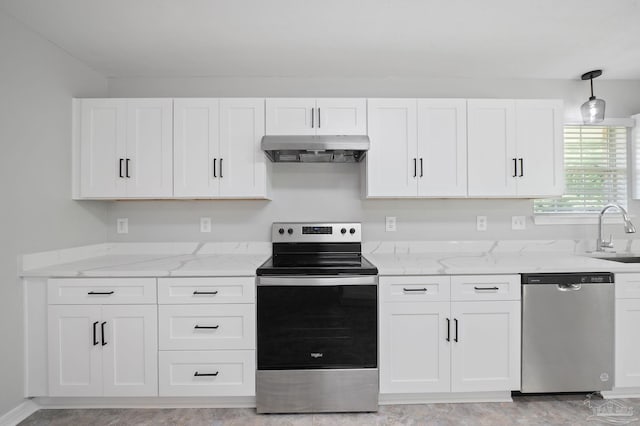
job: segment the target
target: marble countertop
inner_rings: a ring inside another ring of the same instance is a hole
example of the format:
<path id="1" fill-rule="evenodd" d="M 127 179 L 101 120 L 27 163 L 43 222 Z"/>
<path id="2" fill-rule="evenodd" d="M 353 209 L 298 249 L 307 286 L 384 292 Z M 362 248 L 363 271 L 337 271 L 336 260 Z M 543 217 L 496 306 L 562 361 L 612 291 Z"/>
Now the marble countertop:
<path id="1" fill-rule="evenodd" d="M 271 255 L 271 244 L 260 242 L 242 242 L 238 243 L 110 243 L 25 255 L 21 260 L 21 276 L 26 277 L 157 277 L 180 276 L 253 276 L 257 268 Z M 627 264 L 598 259 L 585 252 L 588 248 L 582 241 L 556 241 L 388 242 L 368 242 L 363 245 L 363 253 L 379 270 L 380 275 L 445 275 L 468 274 L 502 274 L 548 272 L 640 272 L 640 264 Z M 611 257 L 640 253 L 635 241 L 629 240 L 619 253 L 603 255 Z"/>

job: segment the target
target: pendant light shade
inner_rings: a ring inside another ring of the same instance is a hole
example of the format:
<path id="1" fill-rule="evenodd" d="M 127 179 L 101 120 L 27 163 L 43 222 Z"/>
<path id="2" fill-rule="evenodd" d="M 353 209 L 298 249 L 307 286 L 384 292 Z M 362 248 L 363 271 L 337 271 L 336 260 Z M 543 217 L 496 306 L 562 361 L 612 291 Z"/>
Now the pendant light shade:
<path id="1" fill-rule="evenodd" d="M 581 76 L 581 80 L 590 80 L 591 86 L 591 95 L 588 101 L 585 102 L 581 107 L 581 115 L 585 124 L 592 124 L 601 122 L 604 120 L 605 106 L 606 104 L 604 100 L 596 98 L 593 93 L 593 79 L 602 75 L 602 70 L 595 70 L 586 73 Z"/>

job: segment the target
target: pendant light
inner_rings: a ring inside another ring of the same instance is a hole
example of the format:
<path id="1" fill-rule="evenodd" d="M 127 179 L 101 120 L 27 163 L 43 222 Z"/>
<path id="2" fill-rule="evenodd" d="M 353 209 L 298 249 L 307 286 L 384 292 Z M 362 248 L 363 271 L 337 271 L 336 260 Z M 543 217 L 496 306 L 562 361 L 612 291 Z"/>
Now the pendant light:
<path id="1" fill-rule="evenodd" d="M 605 104 L 604 100 L 596 98 L 593 93 L 593 79 L 602 75 L 602 70 L 593 70 L 582 75 L 581 80 L 590 80 L 591 86 L 591 95 L 588 100 L 581 107 L 581 112 L 584 124 L 590 124 L 602 122 L 604 120 Z"/>

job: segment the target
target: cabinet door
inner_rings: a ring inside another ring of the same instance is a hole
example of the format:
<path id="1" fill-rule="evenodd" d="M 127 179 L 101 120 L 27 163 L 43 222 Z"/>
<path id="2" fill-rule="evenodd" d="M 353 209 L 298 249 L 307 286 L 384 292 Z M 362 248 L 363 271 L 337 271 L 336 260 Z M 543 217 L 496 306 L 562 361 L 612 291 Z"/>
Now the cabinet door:
<path id="1" fill-rule="evenodd" d="M 103 352 L 102 358 L 103 366 L 102 370 L 104 396 L 158 396 L 157 343 L 157 306 L 143 305 L 113 305 L 102 307 L 101 338 L 100 346 Z"/>
<path id="2" fill-rule="evenodd" d="M 219 149 L 219 99 L 175 99 L 174 104 L 174 193 L 175 197 L 213 197 L 219 195 L 219 162 L 220 158 Z"/>
<path id="3" fill-rule="evenodd" d="M 102 396 L 102 348 L 99 341 L 100 331 L 100 306 L 80 306 L 59 305 L 48 307 L 48 356 L 49 396 Z"/>
<path id="4" fill-rule="evenodd" d="M 127 189 L 127 197 L 145 198 L 162 197 L 170 197 L 173 193 L 173 165 L 172 100 L 168 99 L 127 100 L 127 158 L 125 166 Z"/>
<path id="5" fill-rule="evenodd" d="M 443 392 L 450 392 L 450 347 L 448 325 L 450 302 L 432 302 L 396 303 L 381 304 L 380 327 L 380 393 Z"/>
<path id="6" fill-rule="evenodd" d="M 247 198 L 260 197 L 266 197 L 266 189 L 267 183 L 265 155 L 260 146 L 261 140 L 264 135 L 264 99 L 222 99 L 220 103 L 220 195 L 226 197 L 243 197 Z"/>
<path id="7" fill-rule="evenodd" d="M 371 146 L 366 156 L 367 192 L 367 197 L 417 197 L 417 154 L 416 99 L 368 99 L 368 134 L 371 140 Z"/>
<path id="8" fill-rule="evenodd" d="M 561 196 L 564 191 L 564 162 L 562 129 L 563 123 L 562 101 L 556 100 L 516 100 L 516 129 L 518 168 L 517 191 L 519 197 Z"/>
<path id="9" fill-rule="evenodd" d="M 452 359 L 451 363 L 452 379 L 451 391 L 456 392 L 501 391 L 520 390 L 520 323 L 520 301 L 486 302 L 455 302 L 451 303 L 453 320 L 452 329 Z"/>
<path id="10" fill-rule="evenodd" d="M 425 197 L 463 197 L 467 195 L 467 165 L 466 122 L 466 100 L 456 99 L 419 99 L 417 106 L 418 116 L 417 120 L 418 128 L 417 133 L 419 167 L 418 196 Z"/>
<path id="11" fill-rule="evenodd" d="M 511 100 L 467 100 L 468 133 L 468 196 L 473 197 L 512 197 L 516 195 L 516 166 L 517 160 L 515 138 L 515 102 Z"/>
<path id="12" fill-rule="evenodd" d="M 616 299 L 615 342 L 615 367 L 616 371 L 615 376 L 615 388 L 628 387 L 640 387 L 640 329 L 637 324 L 640 324 L 640 299 Z"/>
<path id="13" fill-rule="evenodd" d="M 319 135 L 365 135 L 367 131 L 367 116 L 366 99 L 360 99 L 336 98 L 334 99 L 324 98 L 316 99 L 316 114 L 317 112 L 316 133 Z"/>
<path id="14" fill-rule="evenodd" d="M 126 117 L 126 101 L 119 99 L 82 99 L 80 103 L 80 118 L 81 122 L 80 139 L 80 156 L 81 160 L 80 171 L 80 196 L 86 198 L 108 198 L 121 197 L 125 195 L 125 183 L 124 172 L 126 133 L 125 121 Z"/>
<path id="15" fill-rule="evenodd" d="M 307 98 L 274 98 L 270 99 L 266 99 L 266 135 L 312 135 L 316 134 L 317 118 L 315 115 L 315 99 Z"/>

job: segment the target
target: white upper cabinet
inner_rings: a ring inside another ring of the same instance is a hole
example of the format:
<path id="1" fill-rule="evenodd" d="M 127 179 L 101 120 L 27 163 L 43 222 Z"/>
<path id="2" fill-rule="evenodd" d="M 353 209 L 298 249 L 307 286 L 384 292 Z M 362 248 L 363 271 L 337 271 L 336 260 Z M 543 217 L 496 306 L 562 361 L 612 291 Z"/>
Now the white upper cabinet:
<path id="1" fill-rule="evenodd" d="M 418 178 L 417 171 L 417 104 L 415 99 L 368 99 L 368 134 L 371 141 L 371 146 L 365 158 L 367 170 L 367 197 L 417 197 Z"/>
<path id="2" fill-rule="evenodd" d="M 78 146 L 80 151 L 79 177 L 80 181 L 78 198 L 163 198 L 172 196 L 172 99 L 84 99 L 79 101 L 80 125 Z"/>
<path id="3" fill-rule="evenodd" d="M 368 110 L 368 124 L 371 147 L 367 155 L 367 197 L 465 197 L 467 193 L 466 101 L 458 99 L 369 99 Z"/>
<path id="4" fill-rule="evenodd" d="M 417 121 L 418 127 L 417 134 L 419 171 L 418 190 L 418 196 L 425 197 L 465 197 L 467 193 L 466 101 L 462 99 L 419 99 L 417 106 L 418 117 Z"/>
<path id="5" fill-rule="evenodd" d="M 367 128 L 367 111 L 365 99 L 333 98 L 271 98 L 266 100 L 266 135 L 365 135 Z"/>
<path id="6" fill-rule="evenodd" d="M 562 125 L 562 102 L 555 100 L 490 100 L 477 99 L 468 101 L 468 196 L 473 197 L 522 197 L 529 198 L 561 195 L 564 189 Z"/>
<path id="7" fill-rule="evenodd" d="M 174 193 L 175 197 L 196 198 L 267 198 L 267 168 L 265 156 L 260 147 L 261 138 L 264 134 L 264 99 L 239 99 L 176 99 L 174 103 Z"/>

